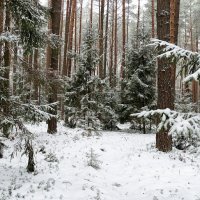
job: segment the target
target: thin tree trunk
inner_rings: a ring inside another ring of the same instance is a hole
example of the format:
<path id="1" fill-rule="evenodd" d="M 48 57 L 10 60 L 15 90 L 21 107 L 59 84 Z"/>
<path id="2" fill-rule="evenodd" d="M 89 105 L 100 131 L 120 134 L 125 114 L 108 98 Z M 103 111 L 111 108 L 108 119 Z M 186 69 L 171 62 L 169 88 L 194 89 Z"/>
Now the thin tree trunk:
<path id="1" fill-rule="evenodd" d="M 104 49 L 104 77 L 106 77 L 106 73 L 107 69 L 106 71 L 107 67 L 107 54 L 108 40 L 108 29 L 109 15 L 109 6 L 110 0 L 107 0 L 107 6 L 106 17 L 105 32 L 105 41 L 104 46 L 105 44 Z"/>
<path id="2" fill-rule="evenodd" d="M 34 89 L 34 100 L 36 100 L 38 104 L 39 102 L 39 79 L 38 81 L 37 76 L 34 80 L 34 87 L 33 85 Z M 39 66 L 39 54 L 38 49 L 35 49 L 34 52 L 34 71 L 37 72 L 38 72 Z"/>
<path id="3" fill-rule="evenodd" d="M 155 36 L 155 5 L 154 2 L 155 4 L 154 0 L 152 0 L 152 38 L 156 37 Z"/>
<path id="4" fill-rule="evenodd" d="M 118 85 L 117 84 L 117 69 L 118 53 L 118 37 L 117 33 L 118 27 L 118 2 L 119 1 L 115 0 L 115 18 L 114 33 L 114 79 L 113 83 L 114 81 L 114 86 Z"/>
<path id="5" fill-rule="evenodd" d="M 83 0 L 80 0 L 80 15 L 79 28 L 79 55 L 80 53 L 82 39 L 82 16 L 83 4 Z"/>
<path id="6" fill-rule="evenodd" d="M 104 79 L 105 77 L 104 78 L 103 67 L 103 60 L 104 44 L 103 46 L 104 42 L 104 38 L 103 34 L 104 28 L 104 12 L 105 0 L 101 0 L 101 6 L 100 19 L 99 38 L 99 57 L 100 55 L 99 64 L 99 75 L 100 79 Z"/>
<path id="7" fill-rule="evenodd" d="M 138 7 L 137 18 L 137 22 L 136 35 L 136 46 L 139 47 L 140 46 L 139 43 L 139 36 L 140 30 L 139 32 L 140 24 L 140 0 L 138 0 Z"/>
<path id="8" fill-rule="evenodd" d="M 0 3 L 0 34 L 3 32 L 4 28 L 4 0 L 1 0 Z M 2 54 L 3 46 L 1 42 L 0 45 L 0 64 L 1 66 L 2 58 Z"/>
<path id="9" fill-rule="evenodd" d="M 64 0 L 62 0 L 62 4 L 61 15 L 60 30 L 60 35 L 59 33 L 61 39 L 63 35 L 63 31 L 64 19 Z M 59 57 L 59 63 L 58 68 L 59 74 L 62 74 L 62 48 L 60 48 Z"/>
<path id="10" fill-rule="evenodd" d="M 76 0 L 72 0 L 72 11 L 70 19 L 69 33 L 69 37 L 68 52 L 72 52 L 73 46 L 74 26 L 75 19 L 76 9 Z M 68 72 L 67 74 L 69 78 L 71 76 L 72 68 L 72 59 L 71 57 L 67 57 L 67 63 Z"/>
<path id="11" fill-rule="evenodd" d="M 76 4 L 75 14 L 74 27 L 74 52 L 76 55 L 77 51 L 77 1 Z M 76 72 L 76 71 L 77 65 L 76 67 L 77 63 L 75 58 L 74 60 L 74 72 Z"/>
<path id="12" fill-rule="evenodd" d="M 90 31 L 92 31 L 93 23 L 93 0 L 91 0 L 90 7 Z"/>
<path id="13" fill-rule="evenodd" d="M 121 70 L 121 76 L 122 80 L 124 78 L 124 74 L 125 60 L 125 52 L 126 36 L 126 21 L 125 17 L 126 15 L 125 0 L 122 0 L 122 55 Z"/>
<path id="14" fill-rule="evenodd" d="M 115 15 L 114 11 L 115 13 L 114 2 L 113 0 L 112 7 L 112 13 L 111 28 L 111 32 L 110 47 L 110 56 L 109 71 L 109 79 L 110 85 L 111 87 L 115 86 L 113 84 L 113 53 L 114 53 L 113 51 L 114 47 L 113 49 L 114 45 L 114 13 Z"/>
<path id="15" fill-rule="evenodd" d="M 66 7 L 66 16 L 65 31 L 65 42 L 64 49 L 63 64 L 62 74 L 63 76 L 67 76 L 68 72 L 67 59 L 68 43 L 69 39 L 69 31 L 70 21 L 71 15 L 72 5 L 72 1 L 74 0 L 67 0 Z"/>
<path id="16" fill-rule="evenodd" d="M 127 0 L 127 5 L 128 3 L 127 10 L 127 21 L 126 30 L 127 28 L 126 33 L 126 41 L 128 45 L 129 39 L 129 26 L 130 12 L 130 0 Z"/>

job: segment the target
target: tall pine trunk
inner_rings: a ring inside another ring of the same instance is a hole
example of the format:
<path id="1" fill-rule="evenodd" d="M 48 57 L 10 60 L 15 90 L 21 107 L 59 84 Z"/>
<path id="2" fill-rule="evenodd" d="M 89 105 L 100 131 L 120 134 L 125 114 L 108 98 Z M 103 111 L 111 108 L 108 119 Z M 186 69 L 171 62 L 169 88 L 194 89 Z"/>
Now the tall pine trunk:
<path id="1" fill-rule="evenodd" d="M 102 80 L 103 79 L 105 78 L 103 68 L 103 60 L 104 44 L 103 46 L 104 42 L 104 33 L 103 35 L 104 29 L 104 12 L 105 0 L 101 0 L 101 5 L 100 14 L 99 18 L 100 16 L 99 34 L 99 57 L 100 55 L 99 64 L 99 76 Z"/>
<path id="2" fill-rule="evenodd" d="M 126 16 L 126 11 L 125 2 L 127 1 L 123 0 L 122 1 L 122 54 L 121 69 L 121 76 L 122 80 L 124 78 L 124 74 L 125 60 L 125 52 L 126 36 L 126 18 L 125 20 Z"/>
<path id="3" fill-rule="evenodd" d="M 163 59 L 158 59 L 158 82 L 157 80 L 158 88 L 158 96 L 157 105 L 158 109 L 162 109 L 169 108 L 173 110 L 174 109 L 175 91 L 175 64 L 170 63 L 170 61 L 166 58 L 161 58 Z M 176 5 L 174 0 L 158 0 L 157 3 L 157 31 L 158 39 L 164 40 L 164 41 L 176 43 L 175 39 L 177 38 L 176 34 L 178 34 L 178 32 L 176 26 L 179 23 L 175 21 L 179 18 L 175 17 L 176 9 L 179 9 L 174 5 Z M 168 130 L 162 130 L 156 134 L 156 147 L 161 151 L 166 152 L 171 151 L 172 147 L 172 137 L 168 134 Z"/>
<path id="4" fill-rule="evenodd" d="M 155 4 L 154 0 L 152 0 L 152 38 L 156 37 L 155 36 L 155 10 L 154 12 L 155 8 L 155 6 L 154 2 Z"/>
<path id="5" fill-rule="evenodd" d="M 115 0 L 115 9 L 114 7 L 115 11 L 114 28 L 114 67 L 113 65 L 114 69 L 113 71 L 114 73 L 114 78 L 113 85 L 116 86 L 117 84 L 117 70 L 118 54 L 118 37 L 117 33 L 118 27 L 118 2 L 119 1 Z"/>
<path id="6" fill-rule="evenodd" d="M 3 74 L 4 79 L 6 79 L 3 82 L 3 89 L 5 97 L 5 101 L 4 99 L 2 103 L 3 112 L 6 116 L 7 114 L 9 115 L 10 110 L 9 106 L 10 107 L 9 99 L 10 95 L 10 89 L 9 85 L 10 81 L 9 77 L 11 64 L 11 45 L 9 41 L 7 41 L 5 42 L 4 53 L 4 62 L 5 70 Z M 5 31 L 11 31 L 10 27 L 11 23 L 11 17 L 10 12 L 8 8 L 6 8 L 5 23 Z M 3 125 L 3 132 L 4 136 L 8 137 L 9 136 L 10 124 L 8 123 Z"/>
<path id="7" fill-rule="evenodd" d="M 49 103 L 56 103 L 57 101 L 57 90 L 58 90 L 56 82 L 58 71 L 59 51 L 59 47 L 57 47 L 51 49 L 51 54 L 50 65 L 48 73 L 50 82 L 49 93 L 48 99 Z M 51 26 L 52 34 L 59 36 L 60 30 L 61 12 L 62 0 L 55 0 L 57 1 L 52 0 L 52 4 L 51 21 Z M 57 132 L 57 118 L 55 117 L 51 117 L 48 121 L 48 128 L 47 132 L 52 134 Z M 54 109 L 49 111 L 49 112 L 54 115 L 57 115 L 57 105 L 55 105 L 51 108 Z"/>
<path id="8" fill-rule="evenodd" d="M 105 31 L 105 36 L 104 51 L 104 77 L 106 77 L 107 65 L 107 54 L 108 40 L 108 26 L 109 20 L 108 22 L 109 18 L 109 6 L 110 0 L 107 0 L 107 7 L 106 16 Z"/>

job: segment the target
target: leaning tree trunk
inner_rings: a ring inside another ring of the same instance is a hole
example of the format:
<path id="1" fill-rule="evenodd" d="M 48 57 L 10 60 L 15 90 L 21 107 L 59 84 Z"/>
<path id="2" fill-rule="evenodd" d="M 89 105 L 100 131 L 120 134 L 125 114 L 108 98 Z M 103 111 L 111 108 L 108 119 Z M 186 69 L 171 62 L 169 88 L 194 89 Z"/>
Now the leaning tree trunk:
<path id="1" fill-rule="evenodd" d="M 166 58 L 161 58 L 163 59 L 158 59 L 158 82 L 157 80 L 158 88 L 158 96 L 157 105 L 158 109 L 162 109 L 169 108 L 173 110 L 174 109 L 175 91 L 175 69 L 176 65 L 169 62 L 170 61 Z M 178 32 L 176 27 L 179 23 L 175 21 L 178 19 L 176 9 L 178 9 L 176 5 L 176 0 L 168 0 L 162 1 L 164 0 L 158 0 L 157 3 L 157 31 L 158 39 L 170 42 L 176 43 L 175 39 L 176 40 Z M 172 147 L 172 137 L 168 134 L 168 130 L 160 130 L 156 135 L 156 147 L 161 151 L 166 152 L 171 151 Z"/>

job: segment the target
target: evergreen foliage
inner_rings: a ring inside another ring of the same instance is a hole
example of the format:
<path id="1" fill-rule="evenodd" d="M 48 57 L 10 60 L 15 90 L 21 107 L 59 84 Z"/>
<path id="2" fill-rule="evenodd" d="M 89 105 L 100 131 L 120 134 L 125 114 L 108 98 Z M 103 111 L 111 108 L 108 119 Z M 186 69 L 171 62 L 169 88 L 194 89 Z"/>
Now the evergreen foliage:
<path id="1" fill-rule="evenodd" d="M 27 170 L 30 172 L 34 172 L 34 151 L 32 143 L 33 135 L 25 126 L 24 123 L 26 121 L 34 123 L 49 119 L 52 115 L 48 114 L 48 110 L 51 109 L 51 105 L 38 105 L 38 102 L 32 100 L 31 82 L 36 76 L 40 82 L 44 77 L 42 72 L 32 70 L 32 66 L 24 65 L 24 61 L 19 53 L 15 52 L 15 66 L 16 73 L 14 73 L 13 78 L 14 92 L 12 97 L 11 92 L 9 74 L 10 66 L 5 66 L 5 58 L 0 63 L 0 82 L 1 80 L 0 89 L 0 131 L 2 131 L 4 136 L 8 137 L 14 127 L 18 130 L 19 128 L 19 141 L 17 142 L 15 152 L 24 149 L 24 152 L 29 158 Z M 36 48 L 41 47 L 46 43 L 46 37 L 44 31 L 42 31 L 43 27 L 46 22 L 46 9 L 40 5 L 37 1 L 27 0 L 6 0 L 4 5 L 7 13 L 9 12 L 15 25 L 15 26 L 12 30 L 9 26 L 0 36 L 0 43 L 9 43 L 10 46 L 21 45 L 23 50 L 22 51 L 24 55 L 32 52 L 34 47 Z M 10 54 L 10 52 L 4 52 L 4 54 Z M 33 76 L 37 74 L 40 75 Z"/>
<path id="2" fill-rule="evenodd" d="M 140 111 L 144 106 L 151 106 L 155 98 L 155 64 L 153 61 L 153 55 L 147 47 L 144 47 L 138 50 L 133 47 L 131 47 L 128 51 L 125 72 L 125 77 L 121 84 L 122 91 L 121 92 L 122 103 L 120 106 L 120 114 L 121 112 L 120 118 L 121 122 L 130 121 L 130 114 L 136 112 Z"/>
<path id="3" fill-rule="evenodd" d="M 38 1 L 26 0 L 6 0 L 6 9 L 9 9 L 13 19 L 15 21 L 16 25 L 15 29 L 14 31 L 16 35 L 19 35 L 21 43 L 26 51 L 30 52 L 33 46 L 37 48 L 40 47 L 44 45 L 47 38 L 46 35 L 45 31 L 43 29 L 44 24 L 48 23 L 47 22 L 46 17 L 47 19 L 47 9 L 36 2 Z"/>
<path id="4" fill-rule="evenodd" d="M 80 55 L 76 55 L 78 65 L 78 69 L 76 73 L 69 79 L 65 94 L 65 123 L 71 127 L 81 127 L 86 129 L 91 128 L 95 130 L 112 126 L 114 127 L 115 119 L 115 115 L 114 111 L 110 108 L 109 102 L 105 102 L 108 96 L 104 95 L 107 91 L 105 81 L 101 81 L 98 76 L 95 76 L 95 72 L 98 62 L 98 52 L 96 48 L 96 41 L 94 35 L 91 31 L 87 31 L 84 40 Z"/>
<path id="5" fill-rule="evenodd" d="M 168 109 L 162 109 L 147 111 L 142 111 L 141 113 L 133 114 L 132 115 L 133 117 L 144 118 L 154 118 L 154 123 L 158 123 L 158 119 L 159 119 L 159 123 L 157 129 L 158 132 L 163 129 L 169 132 L 167 133 L 173 136 L 174 144 L 178 149 L 184 149 L 190 146 L 199 146 L 200 144 L 200 115 L 196 113 L 183 113 L 171 110 L 167 108 Z"/>

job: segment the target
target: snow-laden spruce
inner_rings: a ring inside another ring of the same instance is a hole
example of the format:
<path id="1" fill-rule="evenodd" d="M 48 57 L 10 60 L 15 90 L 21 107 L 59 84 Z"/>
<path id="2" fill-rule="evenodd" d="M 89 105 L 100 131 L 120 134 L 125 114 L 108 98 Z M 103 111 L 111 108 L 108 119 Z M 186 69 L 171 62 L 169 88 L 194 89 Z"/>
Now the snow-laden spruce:
<path id="1" fill-rule="evenodd" d="M 190 146 L 194 146 L 194 147 L 199 145 L 200 137 L 200 114 L 194 113 L 182 113 L 171 110 L 168 108 L 164 109 L 160 109 L 148 111 L 143 111 L 139 113 L 134 114 L 130 115 L 133 117 L 147 119 L 154 119 L 155 124 L 159 121 L 157 129 L 158 134 L 161 130 L 163 130 L 167 131 L 169 135 L 172 135 L 176 147 L 180 149 L 184 149 Z"/>

